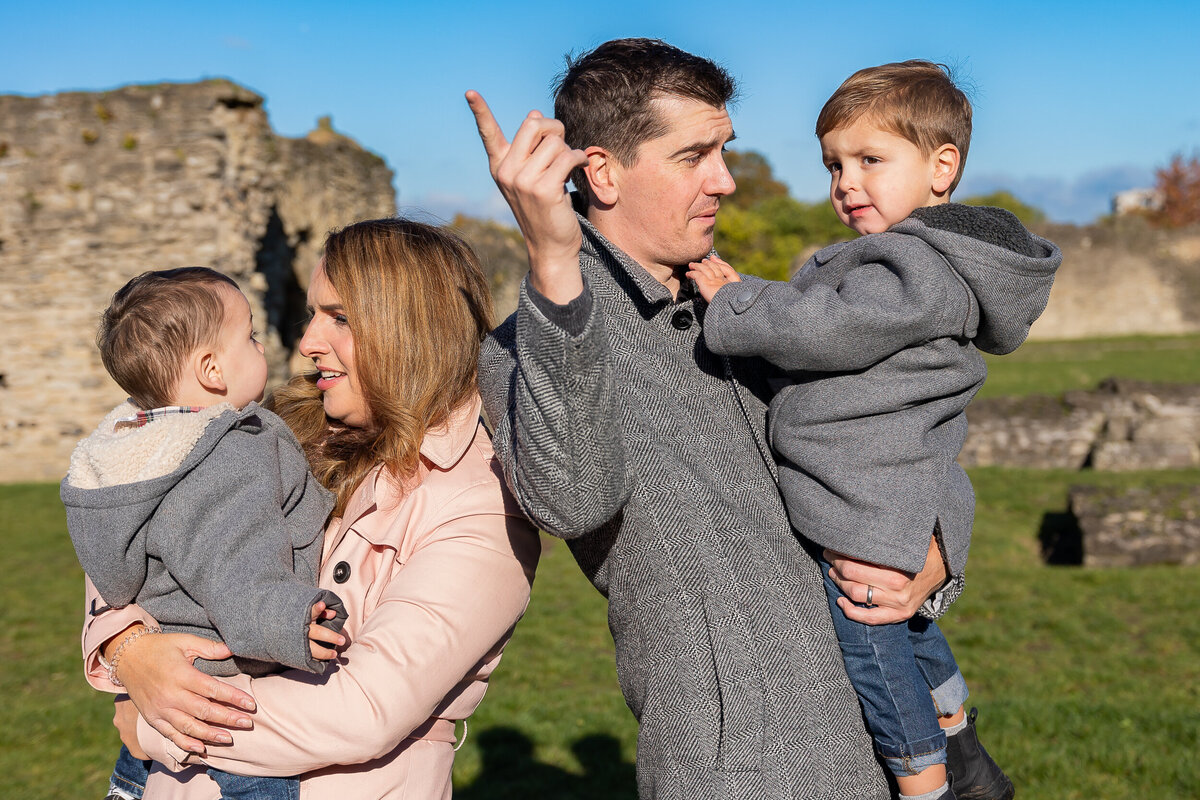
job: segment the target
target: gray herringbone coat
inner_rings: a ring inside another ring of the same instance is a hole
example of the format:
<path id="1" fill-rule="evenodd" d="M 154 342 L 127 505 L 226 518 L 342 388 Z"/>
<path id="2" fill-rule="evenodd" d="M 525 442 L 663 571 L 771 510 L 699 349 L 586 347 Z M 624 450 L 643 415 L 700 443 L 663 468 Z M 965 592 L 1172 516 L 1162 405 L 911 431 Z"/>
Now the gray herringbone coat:
<path id="1" fill-rule="evenodd" d="M 771 446 L 779 461 L 780 486 L 795 528 L 820 546 L 867 561 L 915 573 L 924 567 L 935 522 L 951 576 L 964 575 L 974 516 L 974 496 L 968 476 L 956 461 L 967 434 L 966 406 L 983 383 L 987 370 L 979 350 L 1000 355 L 1016 350 L 1046 306 L 1062 253 L 1054 244 L 1027 231 L 1013 214 L 998 208 L 943 204 L 921 209 L 888 230 L 822 249 L 787 283 L 751 278 L 721 288 L 708 309 L 704 343 L 717 354 L 761 356 L 789 373 L 788 385 L 773 399 L 769 413 Z"/>
<path id="2" fill-rule="evenodd" d="M 693 800 L 712 798 L 884 798 L 888 795 L 842 663 L 817 567 L 791 530 L 777 487 L 764 433 L 771 368 L 757 359 L 726 359 L 708 351 L 701 336 L 703 303 L 682 293 L 676 302 L 670 292 L 581 218 L 584 239 L 580 262 L 588 288 L 568 307 L 554 307 L 523 286 L 518 310 L 487 339 L 481 359 L 480 384 L 507 479 L 525 511 L 545 530 L 566 539 L 585 574 L 607 596 L 619 678 L 626 701 L 639 721 L 638 782 L 642 798 Z"/>

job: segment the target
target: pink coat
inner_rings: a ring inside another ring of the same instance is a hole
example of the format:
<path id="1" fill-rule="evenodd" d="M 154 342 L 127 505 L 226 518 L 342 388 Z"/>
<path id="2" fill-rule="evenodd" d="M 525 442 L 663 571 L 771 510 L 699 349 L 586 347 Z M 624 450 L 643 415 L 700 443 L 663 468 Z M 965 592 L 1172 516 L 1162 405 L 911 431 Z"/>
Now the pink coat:
<path id="1" fill-rule="evenodd" d="M 294 671 L 255 679 L 239 676 L 227 680 L 256 697 L 253 731 L 234 730 L 232 747 L 209 747 L 208 764 L 225 771 L 280 776 L 302 774 L 301 798 L 450 798 L 455 721 L 467 719 L 481 701 L 502 649 L 527 604 L 539 550 L 538 536 L 507 492 L 486 431 L 478 421 L 478 399 L 459 410 L 445 431 L 427 434 L 421 446 L 421 468 L 407 490 L 399 489 L 376 468 L 355 491 L 341 520 L 334 519 L 327 529 L 319 583 L 341 595 L 350 614 L 344 630 L 350 641 L 333 669 L 323 676 Z M 183 772 L 171 772 L 156 766 L 147 789 L 147 800 L 218 798 L 219 790 L 190 757 L 142 722 L 139 728 L 140 744 L 160 763 Z M 115 692 L 98 660 L 98 646 L 133 622 L 146 617 L 134 606 L 87 620 L 83 640 L 87 678 L 96 689 Z"/>

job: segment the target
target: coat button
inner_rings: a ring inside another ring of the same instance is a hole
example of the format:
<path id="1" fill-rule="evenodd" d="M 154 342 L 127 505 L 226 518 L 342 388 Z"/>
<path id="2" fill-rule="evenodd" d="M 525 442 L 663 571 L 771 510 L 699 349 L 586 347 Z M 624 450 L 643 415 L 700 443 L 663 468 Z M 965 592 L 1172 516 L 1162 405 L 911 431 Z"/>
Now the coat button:
<path id="1" fill-rule="evenodd" d="M 351 573 L 351 566 L 345 561 L 341 561 L 334 566 L 333 577 L 335 583 L 342 584 L 346 582 L 349 578 Z"/>
<path id="2" fill-rule="evenodd" d="M 679 330 L 686 330 L 690 328 L 693 322 L 693 316 L 691 312 L 684 309 L 674 312 L 671 318 L 671 323 L 673 327 Z"/>
<path id="3" fill-rule="evenodd" d="M 756 295 L 755 289 L 751 287 L 748 287 L 741 290 L 736 297 L 736 301 L 740 304 L 744 304 L 749 303 L 755 299 Z"/>

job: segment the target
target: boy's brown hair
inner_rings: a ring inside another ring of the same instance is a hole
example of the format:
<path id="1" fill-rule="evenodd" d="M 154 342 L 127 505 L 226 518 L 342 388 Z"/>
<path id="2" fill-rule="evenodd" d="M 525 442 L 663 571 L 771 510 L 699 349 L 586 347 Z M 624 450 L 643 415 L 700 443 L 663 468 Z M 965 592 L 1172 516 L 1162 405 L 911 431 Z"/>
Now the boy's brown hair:
<path id="1" fill-rule="evenodd" d="M 953 192 L 961 178 L 969 147 L 972 127 L 972 106 L 966 95 L 954 82 L 950 69 L 946 66 L 923 60 L 911 60 L 859 70 L 848 78 L 826 102 L 817 119 L 816 134 L 819 138 L 834 130 L 853 124 L 863 118 L 911 142 L 927 156 L 943 144 L 953 144 L 960 152 L 959 168 L 949 191 Z"/>
<path id="2" fill-rule="evenodd" d="M 240 292 L 236 282 L 221 273 L 205 267 L 185 267 L 144 273 L 131 280 L 115 293 L 109 306 L 103 314 L 97 337 L 97 343 L 103 364 L 110 375 L 140 409 L 147 410 L 168 405 L 175 390 L 186 359 L 199 347 L 216 343 L 224 318 L 224 305 L 217 291 L 218 286 L 227 285 Z"/>

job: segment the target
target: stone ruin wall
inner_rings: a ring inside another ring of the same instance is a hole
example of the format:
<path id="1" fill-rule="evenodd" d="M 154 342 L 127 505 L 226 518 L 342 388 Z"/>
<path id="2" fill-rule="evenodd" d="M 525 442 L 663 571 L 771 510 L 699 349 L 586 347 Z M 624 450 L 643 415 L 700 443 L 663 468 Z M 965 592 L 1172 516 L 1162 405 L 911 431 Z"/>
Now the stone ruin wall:
<path id="1" fill-rule="evenodd" d="M 1146 334 L 1178 335 L 1200 332 L 1200 228 L 1171 231 L 1150 228 L 1143 219 L 1134 217 L 1111 220 L 1108 224 L 1083 227 L 1060 225 L 1038 226 L 1037 232 L 1057 243 L 1063 251 L 1063 264 L 1057 274 L 1047 309 L 1031 330 L 1030 339 L 1068 339 Z"/>
<path id="2" fill-rule="evenodd" d="M 390 170 L 382 160 L 324 125 L 299 140 L 273 134 L 259 96 L 227 80 L 136 86 L 100 93 L 73 92 L 37 97 L 0 96 L 0 341 L 8 358 L 0 366 L 0 481 L 57 479 L 63 474 L 72 445 L 122 396 L 103 370 L 94 346 L 95 323 L 112 293 L 130 277 L 146 269 L 197 264 L 212 266 L 233 276 L 247 293 L 266 338 L 273 382 L 286 377 L 303 313 L 303 291 L 327 230 L 351 221 L 396 213 Z M 1031 339 L 1056 339 L 1137 334 L 1180 334 L 1200 331 L 1200 230 L 1156 231 L 1137 219 L 1118 219 L 1102 227 L 1040 226 L 1038 231 L 1062 246 L 1065 258 L 1045 313 L 1031 331 Z M 515 308 L 517 286 L 527 266 L 519 233 L 494 223 L 460 218 L 454 225 L 475 246 L 492 283 L 498 320 Z"/>
<path id="3" fill-rule="evenodd" d="M 304 290 L 327 230 L 351 221 L 395 214 L 392 174 L 383 160 L 323 125 L 303 139 L 282 138 L 272 131 L 259 96 L 226 80 L 137 86 L 97 93 L 76 92 L 34 97 L 0 96 L 0 348 L 6 356 L 0 367 L 0 481 L 56 480 L 64 474 L 71 447 L 124 395 L 103 370 L 93 341 L 99 314 L 115 290 L 131 277 L 148 269 L 190 265 L 212 266 L 237 280 L 250 299 L 259 331 L 264 331 L 273 382 L 284 379 L 304 312 Z"/>

